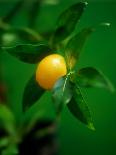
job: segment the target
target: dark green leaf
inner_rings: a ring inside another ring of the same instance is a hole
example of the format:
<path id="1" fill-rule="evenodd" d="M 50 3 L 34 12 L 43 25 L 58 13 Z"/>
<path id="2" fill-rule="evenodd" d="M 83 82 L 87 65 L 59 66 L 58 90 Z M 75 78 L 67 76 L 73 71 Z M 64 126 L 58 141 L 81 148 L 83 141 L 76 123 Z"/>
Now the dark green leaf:
<path id="1" fill-rule="evenodd" d="M 51 53 L 51 49 L 46 45 L 42 44 L 34 45 L 30 44 L 26 44 L 24 45 L 19 45 L 12 47 L 5 47 L 1 48 L 3 49 L 10 54 L 15 57 L 22 61 L 28 63 L 33 63 L 31 64 L 36 63 L 37 63 L 44 57 Z"/>
<path id="2" fill-rule="evenodd" d="M 75 27 L 81 16 L 84 11 L 85 7 L 86 9 L 87 2 L 80 2 L 78 3 L 73 5 L 67 9 L 62 13 L 58 19 L 57 23 L 57 27 L 55 33 L 54 32 L 53 42 L 55 42 L 55 43 L 63 40 L 67 37 L 74 31 Z"/>
<path id="3" fill-rule="evenodd" d="M 78 60 L 80 53 L 81 53 L 84 46 L 87 40 L 90 35 L 94 30 L 92 27 L 88 27 L 90 28 L 86 28 L 84 29 L 76 35 L 71 38 L 68 42 L 65 49 L 65 52 L 67 64 L 70 69 L 75 65 L 77 60 Z"/>
<path id="4" fill-rule="evenodd" d="M 79 70 L 77 79 L 79 82 L 80 86 L 88 87 L 92 87 L 105 88 L 113 92 L 114 92 L 115 89 L 114 88 L 112 84 L 109 80 L 109 79 L 104 76 L 102 72 L 92 67 L 85 67 L 87 68 L 83 68 Z"/>
<path id="5" fill-rule="evenodd" d="M 87 127 L 93 130 L 95 130 L 95 128 L 94 128 L 92 119 L 90 111 L 84 99 L 84 97 L 83 97 L 79 87 L 75 86 L 74 85 L 73 92 L 73 96 L 71 100 L 67 105 L 70 112 L 79 120 L 83 123 L 87 125 Z"/>
<path id="6" fill-rule="evenodd" d="M 15 122 L 14 116 L 13 115 L 11 111 L 4 105 L 0 103 L 0 128 L 5 129 L 8 133 L 13 134 L 14 134 L 15 130 L 14 128 Z"/>
<path id="7" fill-rule="evenodd" d="M 54 86 L 53 91 L 52 89 L 52 94 L 54 105 L 55 103 L 57 113 L 60 113 L 62 109 L 63 105 L 68 104 L 72 97 L 72 86 L 69 80 L 70 77 L 68 76 L 64 77 L 63 77 L 58 80 Z"/>
<path id="8" fill-rule="evenodd" d="M 32 106 L 43 94 L 45 91 L 45 90 L 40 87 L 36 81 L 35 76 L 34 74 L 28 82 L 25 88 L 23 96 L 23 109 L 24 111 L 28 108 Z"/>

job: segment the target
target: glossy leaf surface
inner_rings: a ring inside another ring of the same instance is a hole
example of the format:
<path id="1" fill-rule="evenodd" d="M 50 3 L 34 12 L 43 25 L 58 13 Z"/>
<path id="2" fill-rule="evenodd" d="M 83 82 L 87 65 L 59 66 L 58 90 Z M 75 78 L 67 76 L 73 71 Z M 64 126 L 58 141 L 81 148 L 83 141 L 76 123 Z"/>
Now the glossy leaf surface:
<path id="1" fill-rule="evenodd" d="M 80 86 L 88 87 L 92 87 L 105 88 L 113 92 L 114 92 L 115 88 L 114 90 L 114 87 L 107 77 L 105 77 L 105 75 L 100 71 L 92 67 L 88 67 L 80 69 L 77 75 L 78 75 L 77 78 L 77 79 L 79 82 Z"/>
<path id="2" fill-rule="evenodd" d="M 71 82 L 70 84 L 69 77 L 67 76 L 65 77 L 63 77 L 58 80 L 54 86 L 53 91 L 52 89 L 52 93 L 53 101 L 55 105 L 57 113 L 60 113 L 62 109 L 63 106 L 70 102 L 70 101 L 72 97 L 72 89 L 71 89 L 72 87 Z"/>
<path id="3" fill-rule="evenodd" d="M 71 100 L 67 105 L 69 110 L 72 114 L 72 115 L 83 123 L 88 126 L 88 128 L 92 129 L 93 131 L 94 129 L 93 122 L 91 114 L 87 104 L 86 103 L 79 87 L 75 86 L 74 85 L 73 92 L 73 96 Z"/>
<path id="4" fill-rule="evenodd" d="M 9 53 L 11 55 L 24 62 L 33 64 L 37 63 L 43 58 L 51 53 L 51 49 L 46 45 L 42 44 L 34 45 L 30 44 L 26 44 L 24 45 L 19 45 L 12 47 L 3 47 L 2 49 Z"/>

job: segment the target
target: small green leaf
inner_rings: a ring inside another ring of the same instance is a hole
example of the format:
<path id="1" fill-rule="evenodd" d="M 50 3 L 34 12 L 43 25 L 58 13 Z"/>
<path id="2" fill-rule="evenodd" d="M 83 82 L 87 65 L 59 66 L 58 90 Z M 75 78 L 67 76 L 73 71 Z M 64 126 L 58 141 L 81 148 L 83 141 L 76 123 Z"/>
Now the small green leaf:
<path id="1" fill-rule="evenodd" d="M 0 128 L 4 129 L 10 134 L 14 134 L 15 130 L 14 128 L 15 124 L 15 120 L 14 116 L 10 110 L 4 105 L 1 103 L 0 106 Z"/>
<path id="2" fill-rule="evenodd" d="M 63 40 L 71 34 L 74 30 L 78 21 L 79 21 L 81 16 L 82 16 L 82 12 L 83 14 L 85 7 L 86 9 L 87 2 L 81 2 L 77 3 L 73 5 L 64 11 L 59 17 L 57 23 L 57 27 L 53 37 L 53 42 L 56 43 Z"/>
<path id="3" fill-rule="evenodd" d="M 45 90 L 40 87 L 36 81 L 35 76 L 34 74 L 28 82 L 24 90 L 23 99 L 22 103 L 23 101 L 23 109 L 24 111 L 28 108 L 32 106 L 43 94 L 45 91 Z"/>
<path id="4" fill-rule="evenodd" d="M 85 101 L 83 96 L 82 95 L 80 88 L 75 85 L 73 89 L 73 96 L 71 100 L 67 105 L 70 112 L 79 120 L 86 125 L 87 125 L 87 127 L 93 130 L 95 130 L 92 119 L 90 111 Z"/>
<path id="5" fill-rule="evenodd" d="M 38 63 L 42 58 L 51 53 L 51 50 L 47 45 L 41 44 L 34 45 L 30 44 L 26 44 L 24 45 L 19 45 L 12 47 L 2 47 L 3 51 L 4 50 L 13 56 L 24 62 L 29 63 Z"/>
<path id="6" fill-rule="evenodd" d="M 68 75 L 66 76 L 61 78 L 56 82 L 52 91 L 52 95 L 53 101 L 56 107 L 56 112 L 59 114 L 61 112 L 63 105 L 65 105 L 70 102 L 70 101 L 72 97 L 72 86 L 69 79 L 71 77 Z"/>
<path id="7" fill-rule="evenodd" d="M 71 38 L 68 42 L 65 49 L 65 53 L 67 64 L 69 68 L 70 69 L 74 67 L 76 63 L 76 62 L 78 59 L 87 40 L 90 35 L 94 30 L 94 28 L 90 27 L 88 28 L 84 28 L 86 29 L 81 30 L 81 32 L 80 32 L 76 35 Z"/>
<path id="8" fill-rule="evenodd" d="M 92 67 L 85 67 L 87 68 L 83 68 L 79 70 L 77 76 L 78 74 L 77 79 L 79 82 L 80 86 L 88 87 L 92 87 L 105 88 L 113 92 L 115 91 L 114 87 L 107 77 L 105 77 L 103 73 L 100 71 Z"/>

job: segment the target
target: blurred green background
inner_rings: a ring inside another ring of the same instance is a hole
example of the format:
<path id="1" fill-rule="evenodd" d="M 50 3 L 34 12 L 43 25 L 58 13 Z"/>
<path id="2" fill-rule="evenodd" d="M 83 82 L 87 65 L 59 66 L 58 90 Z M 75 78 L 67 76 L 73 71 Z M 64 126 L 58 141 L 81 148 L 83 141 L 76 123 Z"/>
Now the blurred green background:
<path id="1" fill-rule="evenodd" d="M 74 118 L 69 112 L 67 108 L 65 108 L 62 114 L 62 118 L 59 129 L 60 155 L 96 155 L 116 155 L 116 93 L 112 94 L 105 90 L 97 89 L 90 89 L 85 91 L 85 95 L 87 102 L 91 109 L 93 115 L 96 131 L 94 132 L 90 130 L 83 125 Z M 94 25 L 98 24 L 102 22 L 110 22 L 111 24 L 110 28 L 99 27 L 95 33 L 91 36 L 86 45 L 84 51 L 81 56 L 79 63 L 79 68 L 87 66 L 92 66 L 96 67 L 100 69 L 108 76 L 116 87 L 116 0 L 88 0 L 89 4 L 82 17 L 80 22 L 75 30 L 77 31 L 86 26 Z M 34 71 L 35 73 L 36 66 L 23 63 L 14 58 L 6 53 L 1 54 L 1 60 L 4 66 L 5 74 L 8 83 L 10 87 L 10 92 L 9 96 L 10 100 L 10 105 L 13 110 L 14 114 L 16 115 L 17 121 L 20 121 L 18 116 L 22 116 L 22 110 L 21 99 L 24 87 L 28 80 L 31 76 Z M 60 13 L 66 8 L 72 4 L 73 4 L 79 1 L 75 0 L 56 0 L 57 4 L 52 4 L 44 3 L 41 8 L 41 12 L 38 17 L 38 22 L 37 29 L 41 32 L 47 31 L 53 29 L 57 18 Z M 35 109 L 44 111 L 44 115 L 47 117 L 54 117 L 54 109 L 48 92 L 32 109 L 30 109 L 29 115 L 31 115 Z M 28 19 L 28 9 L 30 1 L 28 0 L 26 5 L 22 9 L 20 13 L 18 13 L 12 24 L 18 26 L 26 26 Z M 6 1 L 0 0 L 0 17 L 4 16 L 15 4 L 16 0 L 4 0 Z"/>

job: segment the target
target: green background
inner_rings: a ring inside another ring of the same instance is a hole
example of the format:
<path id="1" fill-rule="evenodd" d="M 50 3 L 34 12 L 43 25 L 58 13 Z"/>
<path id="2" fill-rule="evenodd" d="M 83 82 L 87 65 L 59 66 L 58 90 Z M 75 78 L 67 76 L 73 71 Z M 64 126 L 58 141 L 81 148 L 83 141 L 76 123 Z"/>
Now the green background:
<path id="1" fill-rule="evenodd" d="M 92 111 L 96 130 L 95 132 L 90 130 L 74 118 L 69 112 L 67 108 L 63 110 L 61 122 L 59 127 L 59 131 L 60 155 L 110 155 L 116 155 L 116 93 L 112 94 L 105 90 L 99 89 L 90 89 L 85 91 L 85 97 Z M 87 43 L 79 61 L 78 67 L 93 66 L 100 69 L 108 76 L 116 87 L 116 22 L 116 1 L 104 0 L 98 0 L 94 1 L 90 0 L 87 8 L 81 19 L 81 20 L 76 29 L 77 32 L 82 28 L 86 26 L 94 25 L 98 24 L 102 22 L 110 22 L 111 24 L 110 28 L 99 27 L 95 33 L 91 36 Z M 22 94 L 24 87 L 28 80 L 31 76 L 34 71 L 35 73 L 36 66 L 23 63 L 14 58 L 6 53 L 1 54 L 1 60 L 4 66 L 5 74 L 8 83 L 10 88 L 9 99 L 10 97 L 10 105 L 14 112 L 18 121 L 20 121 L 18 116 L 22 116 L 21 104 Z M 41 9 L 41 12 L 38 18 L 38 24 L 37 29 L 42 32 L 46 30 L 53 30 L 56 20 L 61 11 L 77 1 L 78 0 L 60 0 L 60 3 L 56 5 L 52 5 L 44 4 Z M 46 117 L 54 117 L 54 107 L 52 106 L 50 97 L 48 92 L 41 100 L 30 110 L 29 115 L 31 115 L 35 109 L 42 111 Z M 12 24 L 19 26 L 26 25 L 28 15 L 27 11 L 28 3 L 17 16 Z M 0 16 L 4 16 L 13 6 L 16 2 L 0 1 Z"/>

